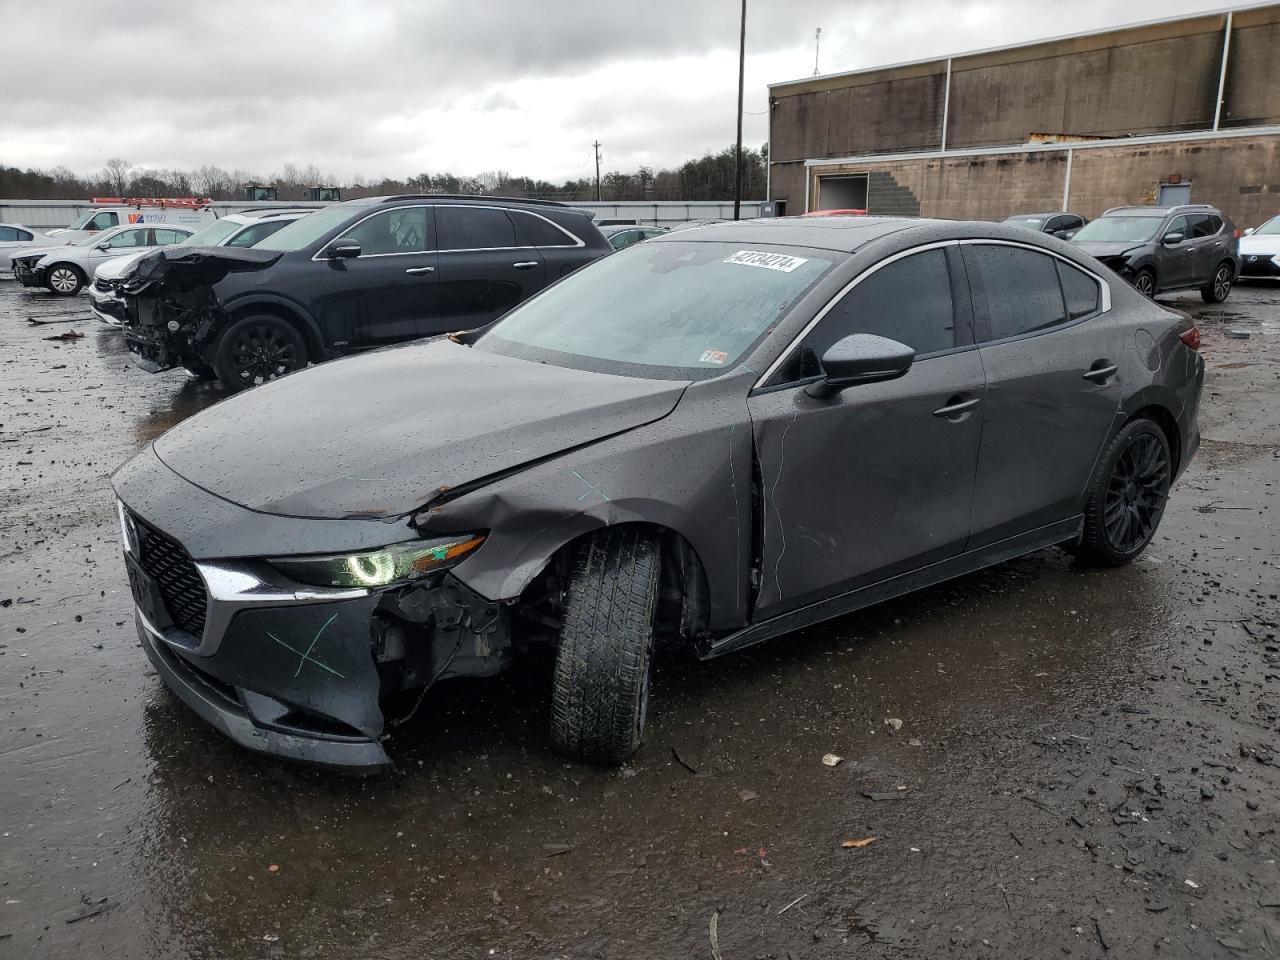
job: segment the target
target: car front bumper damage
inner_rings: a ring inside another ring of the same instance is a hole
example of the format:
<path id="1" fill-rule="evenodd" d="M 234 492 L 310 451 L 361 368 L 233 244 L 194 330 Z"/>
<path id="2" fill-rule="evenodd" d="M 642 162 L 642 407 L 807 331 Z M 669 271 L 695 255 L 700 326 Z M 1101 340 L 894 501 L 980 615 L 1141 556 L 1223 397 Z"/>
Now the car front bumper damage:
<path id="1" fill-rule="evenodd" d="M 42 287 L 46 286 L 45 277 L 45 269 L 37 264 L 35 260 L 12 259 L 14 278 L 25 287 Z"/>
<path id="2" fill-rule="evenodd" d="M 406 584 L 377 589 L 310 587 L 293 582 L 262 560 L 193 559 L 182 543 L 121 501 L 119 511 L 125 559 L 135 606 L 135 621 L 141 645 L 165 684 L 200 717 L 240 745 L 261 753 L 357 773 L 376 773 L 391 765 L 383 742 L 417 692 L 446 677 L 491 675 L 506 667 L 512 654 L 507 609 L 480 596 L 446 571 Z M 272 538 L 293 524 L 297 542 L 315 542 L 317 521 L 272 517 Z M 233 539 L 237 524 L 264 526 L 260 514 L 229 521 Z M 218 510 L 252 513 L 222 502 Z"/>

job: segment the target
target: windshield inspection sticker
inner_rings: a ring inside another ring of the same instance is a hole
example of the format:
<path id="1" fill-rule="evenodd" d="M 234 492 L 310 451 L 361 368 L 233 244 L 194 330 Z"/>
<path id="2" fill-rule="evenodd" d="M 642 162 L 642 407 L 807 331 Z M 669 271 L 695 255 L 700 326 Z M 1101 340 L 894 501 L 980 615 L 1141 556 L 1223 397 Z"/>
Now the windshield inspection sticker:
<path id="1" fill-rule="evenodd" d="M 758 251 L 740 250 L 726 258 L 723 262 L 760 267 L 789 273 L 808 261 L 804 258 Z"/>
<path id="2" fill-rule="evenodd" d="M 728 353 L 724 351 L 714 350 L 705 350 L 700 357 L 700 362 L 721 365 L 725 364 L 728 359 Z"/>

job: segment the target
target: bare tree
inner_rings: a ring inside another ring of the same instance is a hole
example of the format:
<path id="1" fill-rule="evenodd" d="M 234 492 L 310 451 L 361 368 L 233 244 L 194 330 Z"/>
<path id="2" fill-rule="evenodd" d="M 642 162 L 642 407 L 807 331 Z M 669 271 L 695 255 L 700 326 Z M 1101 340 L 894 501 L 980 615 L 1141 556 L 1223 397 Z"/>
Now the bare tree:
<path id="1" fill-rule="evenodd" d="M 116 196 L 124 197 L 128 185 L 132 178 L 133 168 L 127 160 L 118 157 L 114 157 L 107 160 L 101 176 L 114 192 Z"/>

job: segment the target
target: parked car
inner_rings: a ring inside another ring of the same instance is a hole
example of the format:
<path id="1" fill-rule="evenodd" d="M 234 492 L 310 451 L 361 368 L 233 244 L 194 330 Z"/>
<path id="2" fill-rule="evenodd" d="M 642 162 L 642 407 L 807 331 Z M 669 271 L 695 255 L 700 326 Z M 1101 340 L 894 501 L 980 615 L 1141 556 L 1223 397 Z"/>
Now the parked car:
<path id="1" fill-rule="evenodd" d="M 72 244 L 43 248 L 10 257 L 16 279 L 27 287 L 44 287 L 56 295 L 71 296 L 81 291 L 89 281 L 98 264 L 126 253 L 178 244 L 194 232 L 194 228 L 174 225 L 162 227 L 140 226 L 121 226 L 87 236 Z"/>
<path id="2" fill-rule="evenodd" d="M 256 210 L 245 210 L 220 218 L 182 240 L 179 246 L 207 246 L 250 247 L 274 233 L 287 224 L 309 214 L 314 208 L 283 209 L 279 208 L 265 208 Z M 138 259 L 150 252 L 150 247 L 137 252 L 104 261 L 96 267 L 89 290 L 90 309 L 99 320 L 115 326 L 122 325 L 125 314 L 125 304 L 119 293 L 120 284 L 124 276 L 131 271 Z M 201 368 L 200 374 L 208 376 L 207 368 Z"/>
<path id="3" fill-rule="evenodd" d="M 1192 320 L 1149 301 L 1068 243 L 1000 225 L 895 219 L 816 222 L 792 218 L 728 223 L 660 236 L 589 265 L 481 330 L 382 350 L 304 371 L 202 411 L 162 436 L 113 475 L 141 643 L 165 683 L 203 718 L 251 750 L 366 771 L 387 765 L 382 739 L 405 716 L 388 694 L 423 691 L 444 677 L 492 675 L 538 644 L 554 647 L 551 738 L 571 758 L 620 763 L 638 747 L 646 720 L 653 652 L 685 647 L 708 659 L 1044 547 L 1062 544 L 1088 562 L 1120 566 L 1141 554 L 1158 527 L 1170 487 L 1198 448 L 1197 410 L 1205 370 Z"/>
<path id="4" fill-rule="evenodd" d="M 74 243 L 90 236 L 121 225 L 154 225 L 179 226 L 192 230 L 200 229 L 218 217 L 207 198 L 186 197 L 182 198 L 95 199 L 95 205 L 80 216 L 69 227 L 53 229 L 47 232 L 59 243 Z"/>
<path id="5" fill-rule="evenodd" d="M 1089 222 L 1085 217 L 1076 214 L 1063 212 L 1050 212 L 1048 213 L 1020 214 L 1008 217 L 1002 222 L 1008 225 L 1049 234 L 1065 240 L 1070 239 L 1084 226 Z"/>
<path id="6" fill-rule="evenodd" d="M 1113 208 L 1079 230 L 1072 239 L 1073 243 L 1117 272 L 1143 294 L 1151 298 L 1162 292 L 1192 288 L 1199 289 L 1206 303 L 1220 303 L 1226 300 L 1239 270 L 1238 242 L 1234 225 L 1216 208 L 1201 204 L 1166 207 L 1133 207 Z"/>
<path id="7" fill-rule="evenodd" d="M 56 245 L 58 241 L 44 233 L 22 225 L 0 223 L 0 276 L 12 278 L 12 270 L 11 257 L 32 250 Z"/>
<path id="8" fill-rule="evenodd" d="M 865 216 L 868 212 L 863 208 L 833 208 L 815 210 L 800 214 L 804 217 L 860 216 Z"/>
<path id="9" fill-rule="evenodd" d="M 601 226 L 601 232 L 606 238 L 614 250 L 620 250 L 643 241 L 669 232 L 667 228 L 644 226 L 606 226 Z"/>
<path id="10" fill-rule="evenodd" d="M 1239 242 L 1239 253 L 1241 264 L 1240 277 L 1252 279 L 1259 278 L 1280 279 L 1280 215 L 1265 222 L 1258 227 L 1247 229 L 1244 236 Z"/>
<path id="11" fill-rule="evenodd" d="M 550 283 L 613 250 L 586 213 L 548 201 L 427 195 L 366 198 L 333 205 L 295 222 L 249 249 L 185 247 L 141 258 L 122 286 L 126 301 L 125 333 L 129 350 L 140 367 L 153 372 L 177 367 L 212 368 L 227 389 L 236 390 L 266 382 L 315 362 L 369 348 L 488 324 Z"/>

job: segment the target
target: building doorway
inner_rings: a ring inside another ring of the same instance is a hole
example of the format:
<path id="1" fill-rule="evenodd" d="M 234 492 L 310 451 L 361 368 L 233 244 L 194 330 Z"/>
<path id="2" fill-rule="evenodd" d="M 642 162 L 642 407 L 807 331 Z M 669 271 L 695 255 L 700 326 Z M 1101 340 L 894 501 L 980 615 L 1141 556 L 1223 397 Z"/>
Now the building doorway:
<path id="1" fill-rule="evenodd" d="M 1157 207 L 1167 207 L 1191 203 L 1191 182 L 1183 181 L 1176 183 L 1163 182 L 1159 186 L 1157 201 Z"/>
<path id="2" fill-rule="evenodd" d="M 867 207 L 868 191 L 868 176 L 864 174 L 848 176 L 819 176 L 815 210 L 855 209 L 865 211 Z"/>

